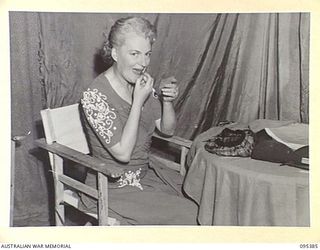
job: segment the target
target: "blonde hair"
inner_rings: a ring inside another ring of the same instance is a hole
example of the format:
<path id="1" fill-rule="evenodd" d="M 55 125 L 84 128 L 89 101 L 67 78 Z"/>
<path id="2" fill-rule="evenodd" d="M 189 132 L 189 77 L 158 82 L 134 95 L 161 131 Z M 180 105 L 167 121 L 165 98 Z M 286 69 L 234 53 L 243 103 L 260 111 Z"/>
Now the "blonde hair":
<path id="1" fill-rule="evenodd" d="M 151 45 L 155 42 L 156 38 L 156 33 L 157 33 L 156 29 L 147 19 L 140 17 L 128 17 L 122 18 L 117 20 L 113 25 L 110 30 L 108 37 L 104 43 L 101 51 L 101 55 L 105 61 L 110 62 L 111 56 L 111 51 L 113 47 L 121 46 L 124 41 L 124 36 L 128 33 L 133 32 L 144 37 L 150 41 Z"/>

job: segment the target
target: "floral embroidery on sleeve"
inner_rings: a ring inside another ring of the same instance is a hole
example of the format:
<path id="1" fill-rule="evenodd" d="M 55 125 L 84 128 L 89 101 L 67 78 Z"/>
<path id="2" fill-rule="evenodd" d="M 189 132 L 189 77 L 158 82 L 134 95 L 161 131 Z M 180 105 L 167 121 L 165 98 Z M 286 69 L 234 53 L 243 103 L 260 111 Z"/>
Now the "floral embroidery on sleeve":
<path id="1" fill-rule="evenodd" d="M 114 135 L 112 131 L 118 129 L 113 125 L 116 118 L 116 114 L 113 107 L 112 109 L 107 102 L 107 96 L 101 93 L 96 89 L 91 90 L 89 87 L 88 90 L 83 93 L 83 98 L 81 99 L 81 103 L 85 112 L 86 116 L 88 120 L 92 126 L 104 140 L 108 145 L 111 141 L 111 137 Z"/>

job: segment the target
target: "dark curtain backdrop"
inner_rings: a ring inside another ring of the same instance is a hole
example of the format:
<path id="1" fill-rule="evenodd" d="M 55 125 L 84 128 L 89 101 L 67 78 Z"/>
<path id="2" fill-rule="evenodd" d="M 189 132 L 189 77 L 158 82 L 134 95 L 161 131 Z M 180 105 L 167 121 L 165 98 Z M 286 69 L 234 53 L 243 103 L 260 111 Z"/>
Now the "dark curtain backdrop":
<path id="1" fill-rule="evenodd" d="M 12 136 L 21 135 L 25 135 L 31 130 L 30 135 L 20 142 L 16 144 L 15 156 L 14 189 L 14 198 L 13 225 L 27 226 L 40 225 L 48 225 L 49 221 L 47 185 L 49 184 L 46 180 L 47 172 L 42 162 L 38 157 L 34 155 L 35 147 L 32 141 L 38 137 L 37 131 L 39 127 L 40 114 L 39 111 L 44 107 L 43 102 L 42 86 L 39 80 L 39 59 L 38 55 L 39 49 L 39 19 L 37 15 L 31 13 L 27 14 L 16 14 L 10 14 L 10 21 L 11 77 L 11 102 Z"/>
<path id="2" fill-rule="evenodd" d="M 150 70 L 156 81 L 156 88 L 161 78 L 173 75 L 178 79 L 180 94 L 175 103 L 178 120 L 177 135 L 191 139 L 221 121 L 239 121 L 248 122 L 258 118 L 282 120 L 291 120 L 309 123 L 309 23 L 310 15 L 306 13 L 268 13 L 266 14 L 136 14 L 146 17 L 158 27 L 158 39 L 154 46 Z M 44 225 L 49 222 L 49 201 L 47 191 L 50 187 L 48 180 L 48 167 L 44 160 L 44 155 L 34 147 L 33 140 L 43 136 L 40 119 L 40 110 L 47 107 L 54 108 L 78 102 L 81 93 L 97 75 L 107 69 L 97 53 L 104 39 L 103 32 L 108 33 L 110 27 L 115 20 L 129 14 L 50 13 L 10 12 L 12 108 L 12 135 L 20 135 L 32 131 L 16 148 L 14 216 L 14 225 Z M 33 219 L 26 222 L 26 218 Z"/>

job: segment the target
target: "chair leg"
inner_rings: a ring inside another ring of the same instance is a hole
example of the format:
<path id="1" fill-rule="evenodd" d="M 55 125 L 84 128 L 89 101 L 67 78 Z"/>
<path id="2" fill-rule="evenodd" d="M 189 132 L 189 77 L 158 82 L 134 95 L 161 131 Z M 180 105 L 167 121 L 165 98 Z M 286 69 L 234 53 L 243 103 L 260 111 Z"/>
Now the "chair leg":
<path id="1" fill-rule="evenodd" d="M 55 225 L 58 226 L 64 226 L 65 224 L 65 215 L 64 206 L 62 205 L 57 205 L 56 203 L 55 214 Z"/>
<path id="2" fill-rule="evenodd" d="M 114 218 L 108 217 L 108 178 L 103 174 L 98 172 L 98 205 L 98 216 L 99 226 L 115 226 L 120 225 L 120 221 L 119 221 Z"/>
<path id="3" fill-rule="evenodd" d="M 108 181 L 107 177 L 103 174 L 102 173 L 98 173 L 98 205 L 98 211 L 99 225 L 103 225 L 105 226 L 109 224 L 108 221 Z"/>
<path id="4" fill-rule="evenodd" d="M 59 180 L 59 175 L 63 175 L 63 159 L 57 155 L 54 155 L 53 174 L 55 190 L 55 225 L 58 226 L 64 226 L 65 224 L 65 208 L 63 204 L 64 194 L 64 186 Z"/>

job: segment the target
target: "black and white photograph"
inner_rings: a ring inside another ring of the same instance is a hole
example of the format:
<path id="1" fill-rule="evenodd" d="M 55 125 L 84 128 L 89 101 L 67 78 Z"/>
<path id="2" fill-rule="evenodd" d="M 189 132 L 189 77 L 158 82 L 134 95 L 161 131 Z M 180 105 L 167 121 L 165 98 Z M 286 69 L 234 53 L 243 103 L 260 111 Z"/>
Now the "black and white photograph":
<path id="1" fill-rule="evenodd" d="M 77 226 L 214 226 L 310 227 L 309 142 L 309 82 L 310 12 L 224 13 L 110 13 L 9 11 L 11 98 L 11 184 L 10 227 Z"/>
<path id="2" fill-rule="evenodd" d="M 3 0 L 0 4 L 0 22 L 3 36 L 0 42 L 2 88 L 0 92 L 0 103 L 2 119 L 0 131 L 1 145 L 0 156 L 3 168 L 0 183 L 0 248 L 13 249 L 38 248 L 98 249 L 131 248 L 191 248 L 289 249 L 318 248 L 320 243 L 319 196 L 319 132 L 320 124 L 317 99 L 320 61 L 320 28 L 320 4 L 315 0 L 288 0 L 279 1 L 233 0 L 217 1 L 171 0 L 147 1 L 142 0 L 40 1 Z"/>

